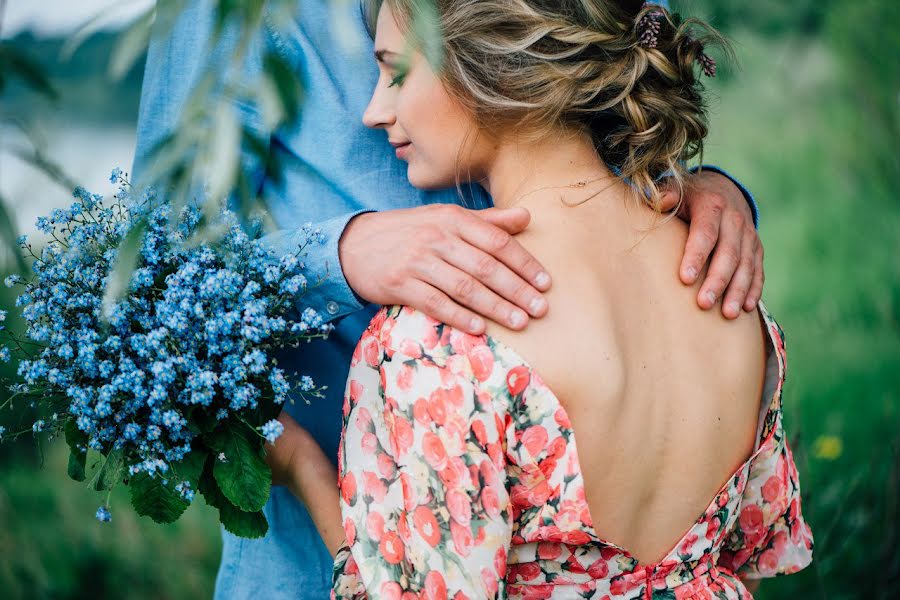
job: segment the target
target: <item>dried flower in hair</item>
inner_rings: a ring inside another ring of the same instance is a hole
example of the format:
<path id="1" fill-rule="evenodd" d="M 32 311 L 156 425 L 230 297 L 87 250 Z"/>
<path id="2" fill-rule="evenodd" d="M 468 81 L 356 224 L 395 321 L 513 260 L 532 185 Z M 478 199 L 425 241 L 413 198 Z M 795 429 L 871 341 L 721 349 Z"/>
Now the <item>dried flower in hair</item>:
<path id="1" fill-rule="evenodd" d="M 711 57 L 701 50 L 697 59 L 700 64 L 705 75 L 711 78 L 716 76 L 716 61 Z"/>
<path id="2" fill-rule="evenodd" d="M 656 48 L 658 44 L 658 37 L 660 32 L 661 24 L 665 17 L 662 11 L 652 3 L 646 1 L 641 8 L 653 6 L 653 8 L 639 19 L 637 26 L 639 40 L 639 44 L 648 48 Z"/>

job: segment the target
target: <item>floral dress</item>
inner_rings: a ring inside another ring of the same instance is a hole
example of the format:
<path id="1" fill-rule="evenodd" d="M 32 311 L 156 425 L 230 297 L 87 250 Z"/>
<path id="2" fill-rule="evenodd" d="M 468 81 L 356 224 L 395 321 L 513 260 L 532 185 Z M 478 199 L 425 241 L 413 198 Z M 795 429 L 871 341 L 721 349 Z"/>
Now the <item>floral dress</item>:
<path id="1" fill-rule="evenodd" d="M 714 496 L 708 507 L 662 561 L 642 565 L 624 549 L 599 537 L 592 525 L 571 424 L 565 409 L 539 376 L 514 350 L 488 335 L 474 336 L 439 322 L 414 309 L 397 305 L 383 307 L 373 318 L 354 351 L 344 400 L 338 483 L 346 541 L 335 557 L 331 599 L 458 600 L 486 598 L 571 599 L 751 598 L 740 578 L 760 578 L 796 572 L 811 562 L 813 539 L 801 513 L 798 475 L 782 425 L 781 393 L 785 370 L 783 332 L 760 303 L 773 350 L 769 358 L 755 451 Z"/>

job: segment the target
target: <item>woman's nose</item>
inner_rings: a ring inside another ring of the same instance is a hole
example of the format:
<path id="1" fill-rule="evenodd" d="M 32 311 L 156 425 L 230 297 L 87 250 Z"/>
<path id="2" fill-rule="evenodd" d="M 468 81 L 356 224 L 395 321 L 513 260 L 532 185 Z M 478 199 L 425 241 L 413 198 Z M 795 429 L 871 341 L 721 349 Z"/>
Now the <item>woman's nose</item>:
<path id="1" fill-rule="evenodd" d="M 363 115 L 362 120 L 365 126 L 372 128 L 385 128 L 395 124 L 395 116 L 394 111 L 387 94 L 382 91 L 379 86 L 375 91 Z"/>

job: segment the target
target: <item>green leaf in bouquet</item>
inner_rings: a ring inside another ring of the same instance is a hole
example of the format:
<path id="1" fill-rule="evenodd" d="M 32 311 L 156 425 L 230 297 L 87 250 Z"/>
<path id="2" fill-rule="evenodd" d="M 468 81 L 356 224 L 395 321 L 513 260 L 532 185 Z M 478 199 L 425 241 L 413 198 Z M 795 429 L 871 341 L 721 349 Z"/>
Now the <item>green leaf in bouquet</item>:
<path id="1" fill-rule="evenodd" d="M 221 491 L 213 473 L 212 462 L 218 459 L 211 458 L 204 466 L 200 480 L 198 490 L 203 496 L 207 504 L 219 510 L 220 520 L 227 531 L 240 537 L 253 538 L 263 537 L 268 530 L 268 523 L 262 511 L 250 512 L 241 511 L 228 500 Z"/>
<path id="2" fill-rule="evenodd" d="M 198 489 L 199 481 L 209 454 L 206 450 L 194 449 L 179 462 L 171 464 L 172 475 L 168 478 L 176 482 L 187 481 L 190 483 L 192 489 Z"/>
<path id="3" fill-rule="evenodd" d="M 226 530 L 235 535 L 246 538 L 257 538 L 264 537 L 268 530 L 268 523 L 266 518 L 262 511 L 248 512 L 242 511 L 230 503 L 226 503 L 226 505 L 219 509 L 220 519 Z"/>
<path id="4" fill-rule="evenodd" d="M 241 510 L 251 512 L 260 511 L 269 498 L 271 486 L 271 470 L 264 460 L 261 443 L 250 439 L 245 425 L 233 425 L 220 428 L 210 436 L 210 445 L 217 453 L 221 453 L 225 460 L 216 460 L 213 469 L 215 479 L 226 498 Z"/>
<path id="5" fill-rule="evenodd" d="M 93 488 L 97 491 L 103 491 L 111 489 L 117 483 L 121 480 L 124 469 L 124 454 L 122 449 L 111 450 L 106 457 L 103 464 L 93 480 Z"/>
<path id="6" fill-rule="evenodd" d="M 80 453 L 76 451 L 72 451 L 69 456 L 67 472 L 71 479 L 75 481 L 81 482 L 86 479 L 85 464 L 86 466 L 86 453 Z"/>
<path id="7" fill-rule="evenodd" d="M 148 516 L 157 523 L 172 523 L 178 519 L 188 506 L 188 502 L 184 499 L 173 489 L 171 479 L 164 486 L 162 474 L 152 477 L 142 472 L 132 478 L 129 485 L 133 507 L 139 515 Z"/>
<path id="8" fill-rule="evenodd" d="M 209 458 L 204 465 L 199 481 L 198 490 L 208 504 L 215 508 L 221 508 L 222 504 L 227 501 L 219 488 L 219 486 L 213 474 L 213 465 L 216 458 Z"/>
<path id="9" fill-rule="evenodd" d="M 66 421 L 64 428 L 66 441 L 70 449 L 70 453 L 68 465 L 68 475 L 75 481 L 84 481 L 86 477 L 85 469 L 87 452 L 86 450 L 87 438 L 87 434 L 76 427 L 76 418 L 71 418 Z"/>

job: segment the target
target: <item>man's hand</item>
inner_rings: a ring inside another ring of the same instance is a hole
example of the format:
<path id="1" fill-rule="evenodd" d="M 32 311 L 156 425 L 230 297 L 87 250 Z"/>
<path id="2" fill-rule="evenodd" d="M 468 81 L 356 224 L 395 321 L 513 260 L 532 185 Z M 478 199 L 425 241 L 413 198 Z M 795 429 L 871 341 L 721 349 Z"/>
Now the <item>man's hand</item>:
<path id="1" fill-rule="evenodd" d="M 727 319 L 738 318 L 742 307 L 747 312 L 754 310 L 761 296 L 764 281 L 763 249 L 754 225 L 749 205 L 741 192 L 730 179 L 716 172 L 702 171 L 689 177 L 685 191 L 685 199 L 678 216 L 689 223 L 690 229 L 680 270 L 680 278 L 685 285 L 693 285 L 712 254 L 707 274 L 698 294 L 697 303 L 705 310 L 714 307 L 725 291 L 722 312 Z M 663 205 L 676 205 L 677 197 L 674 191 L 664 192 Z"/>
<path id="2" fill-rule="evenodd" d="M 550 287 L 550 277 L 540 263 L 515 240 L 513 235 L 525 229 L 531 216 L 525 208 L 470 210 L 454 205 L 436 204 L 412 208 L 361 214 L 350 220 L 339 241 L 339 258 L 344 275 L 351 288 L 364 299 L 380 305 L 405 304 L 424 312 L 433 318 L 475 335 L 483 333 L 485 325 L 482 314 L 513 329 L 525 328 L 529 316 L 541 317 L 549 307 L 542 293 Z"/>

